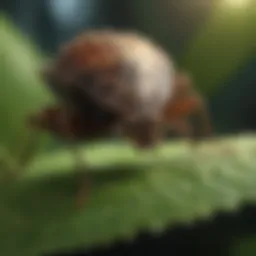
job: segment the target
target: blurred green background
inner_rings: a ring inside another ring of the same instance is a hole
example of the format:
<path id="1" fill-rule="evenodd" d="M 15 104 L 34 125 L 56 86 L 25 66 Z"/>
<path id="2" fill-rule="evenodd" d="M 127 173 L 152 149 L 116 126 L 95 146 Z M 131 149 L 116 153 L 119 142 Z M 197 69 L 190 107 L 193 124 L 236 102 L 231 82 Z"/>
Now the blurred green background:
<path id="1" fill-rule="evenodd" d="M 209 107 L 216 133 L 221 135 L 251 131 L 254 132 L 256 128 L 256 31 L 256 0 L 125 0 L 1 0 L 0 35 L 0 81 L 2 88 L 0 102 L 0 144 L 6 146 L 13 155 L 20 154 L 22 146 L 27 139 L 28 134 L 23 121 L 26 115 L 52 100 L 51 96 L 40 82 L 36 74 L 43 58 L 53 57 L 60 45 L 80 32 L 90 28 L 110 27 L 142 31 L 163 45 L 180 67 L 189 70 L 194 77 L 197 86 L 209 101 Z M 248 256 L 255 255 L 255 237 L 251 236 L 240 243 L 235 240 L 237 247 L 233 247 L 231 256 Z M 42 151 L 52 149 L 60 145 L 45 134 L 42 138 Z M 253 220 L 246 215 L 245 220 L 249 222 Z M 34 84 L 41 84 L 37 88 Z M 209 232 L 215 229 L 214 226 Z"/>

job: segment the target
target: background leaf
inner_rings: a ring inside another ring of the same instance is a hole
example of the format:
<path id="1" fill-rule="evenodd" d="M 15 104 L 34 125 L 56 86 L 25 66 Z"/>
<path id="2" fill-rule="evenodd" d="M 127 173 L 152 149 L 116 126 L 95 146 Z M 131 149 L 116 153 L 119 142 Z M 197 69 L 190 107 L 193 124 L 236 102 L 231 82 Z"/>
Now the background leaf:
<path id="1" fill-rule="evenodd" d="M 53 100 L 51 95 L 39 79 L 39 72 L 42 58 L 41 57 L 31 43 L 20 34 L 6 17 L 2 15 L 0 18 L 0 56 L 0 81 L 1 85 L 0 90 L 0 146 L 5 150 L 9 151 L 11 155 L 17 155 L 22 149 L 24 143 L 28 140 L 29 132 L 27 125 L 27 120 L 28 116 L 35 112 Z"/>

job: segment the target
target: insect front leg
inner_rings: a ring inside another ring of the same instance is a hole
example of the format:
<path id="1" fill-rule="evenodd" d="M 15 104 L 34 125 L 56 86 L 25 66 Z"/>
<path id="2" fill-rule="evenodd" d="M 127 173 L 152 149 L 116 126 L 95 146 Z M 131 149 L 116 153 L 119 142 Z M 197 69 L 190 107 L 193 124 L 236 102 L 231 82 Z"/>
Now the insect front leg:
<path id="1" fill-rule="evenodd" d="M 78 141 L 76 134 L 73 133 L 72 128 L 70 125 L 70 110 L 65 108 L 64 113 L 64 117 L 60 118 L 61 122 L 60 126 L 64 129 L 63 131 L 67 139 L 70 150 L 73 156 L 74 162 L 74 168 L 76 172 L 78 180 L 78 188 L 75 201 L 76 207 L 81 208 L 86 202 L 88 198 L 88 195 L 90 191 L 90 180 L 89 176 L 87 172 L 87 164 L 84 158 L 84 155 L 77 143 Z"/>

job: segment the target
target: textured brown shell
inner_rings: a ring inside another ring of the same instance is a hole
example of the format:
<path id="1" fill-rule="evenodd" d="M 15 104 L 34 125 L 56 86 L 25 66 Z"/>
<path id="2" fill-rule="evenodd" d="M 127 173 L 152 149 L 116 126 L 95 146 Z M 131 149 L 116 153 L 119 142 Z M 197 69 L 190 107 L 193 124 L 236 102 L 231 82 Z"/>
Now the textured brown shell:
<path id="1" fill-rule="evenodd" d="M 113 112 L 139 119 L 159 114 L 163 106 L 171 95 L 172 82 L 174 71 L 172 63 L 162 49 L 147 39 L 134 33 L 109 31 L 104 31 L 88 32 L 79 36 L 63 47 L 56 59 L 51 69 L 48 73 L 48 78 L 49 84 L 58 96 L 64 96 L 65 100 L 80 108 L 90 98 L 95 104 Z"/>

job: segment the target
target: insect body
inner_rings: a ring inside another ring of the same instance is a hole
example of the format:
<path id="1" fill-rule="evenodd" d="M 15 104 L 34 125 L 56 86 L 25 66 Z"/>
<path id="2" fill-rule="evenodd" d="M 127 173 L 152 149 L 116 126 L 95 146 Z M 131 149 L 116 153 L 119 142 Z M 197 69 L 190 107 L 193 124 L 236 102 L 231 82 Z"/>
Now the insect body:
<path id="1" fill-rule="evenodd" d="M 160 126 L 164 107 L 173 95 L 173 87 L 175 76 L 174 66 L 172 62 L 161 48 L 144 37 L 134 33 L 110 31 L 97 31 L 83 34 L 72 41 L 62 49 L 50 68 L 45 73 L 45 77 L 50 87 L 55 93 L 60 98 L 73 109 L 83 116 L 87 116 L 88 112 L 95 113 L 101 112 L 101 118 L 107 118 L 108 112 L 117 117 L 122 131 L 127 136 L 139 146 L 154 146 L 159 136 Z"/>
<path id="2" fill-rule="evenodd" d="M 130 32 L 121 32 L 106 30 L 100 30 L 85 33 L 77 37 L 62 48 L 54 61 L 43 71 L 43 77 L 57 98 L 61 100 L 60 104 L 46 109 L 31 118 L 31 124 L 35 127 L 46 130 L 60 137 L 67 139 L 87 141 L 111 134 L 117 130 L 140 148 L 153 147 L 164 138 L 164 127 L 169 126 L 179 131 L 183 127 L 183 133 L 190 126 L 189 117 L 194 116 L 200 125 L 194 131 L 199 129 L 201 134 L 206 136 L 210 134 L 210 125 L 207 110 L 202 99 L 193 86 L 191 80 L 184 74 L 177 71 L 173 62 L 161 47 L 139 34 Z"/>

